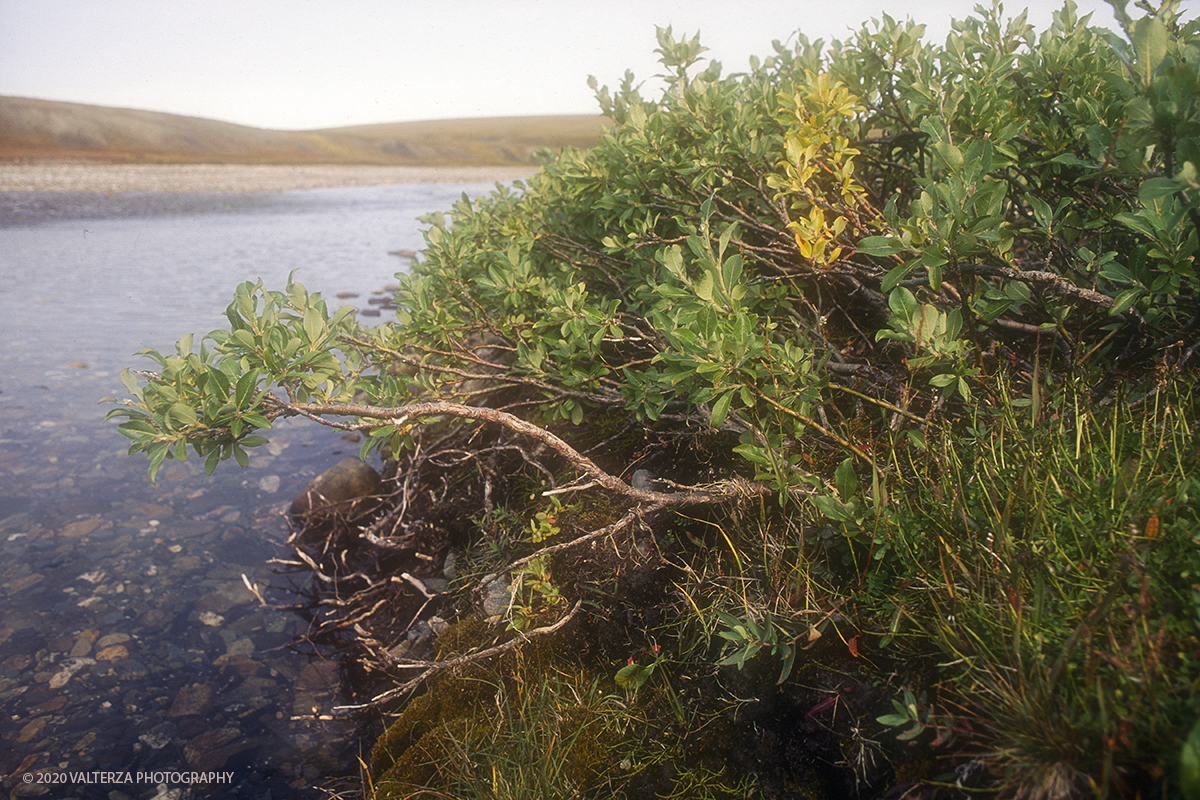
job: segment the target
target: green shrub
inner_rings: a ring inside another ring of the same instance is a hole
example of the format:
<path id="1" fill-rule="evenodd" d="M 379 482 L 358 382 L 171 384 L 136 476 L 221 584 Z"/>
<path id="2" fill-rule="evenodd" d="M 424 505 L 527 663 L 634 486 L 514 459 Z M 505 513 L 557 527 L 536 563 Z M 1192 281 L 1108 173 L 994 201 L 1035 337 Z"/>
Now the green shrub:
<path id="1" fill-rule="evenodd" d="M 230 330 L 211 332 L 196 354 L 189 336 L 172 357 L 148 351 L 160 372 L 125 379 L 132 398 L 110 412 L 155 473 L 166 458 L 245 459 L 279 415 L 302 415 L 368 432 L 363 448 L 402 458 L 434 424 L 440 435 L 480 423 L 465 407 L 516 411 L 542 441 L 589 441 L 599 463 L 588 484 L 657 514 L 667 495 L 616 491 L 652 438 L 673 448 L 662 486 L 704 506 L 706 530 L 655 521 L 654 536 L 680 554 L 677 605 L 695 613 L 673 627 L 678 660 L 697 674 L 777 654 L 765 685 L 797 683 L 793 662 L 832 629 L 856 659 L 869 641 L 896 654 L 939 653 L 874 712 L 855 710 L 855 787 L 878 779 L 866 726 L 877 717 L 919 733 L 991 768 L 992 787 L 1019 796 L 1127 795 L 1174 781 L 1178 754 L 1191 781 L 1193 749 L 1179 748 L 1196 717 L 1196 507 L 1193 378 L 1200 345 L 1196 258 L 1200 243 L 1200 23 L 1182 20 L 1177 0 L 1166 0 L 1135 21 L 1116 3 L 1126 38 L 1086 25 L 1069 1 L 1042 35 L 993 7 L 955 24 L 943 47 L 923 42 L 923 26 L 883 16 L 844 42 L 811 42 L 801 35 L 738 75 L 702 62 L 700 41 L 658 31 L 667 88 L 658 99 L 644 99 L 630 73 L 618 89 L 596 88 L 601 109 L 615 122 L 591 151 L 556 154 L 531 179 L 427 218 L 426 249 L 399 285 L 397 323 L 366 329 L 293 282 L 282 293 L 243 283 L 229 311 Z M 567 482 L 587 466 L 571 456 L 547 465 L 524 453 L 544 478 Z M 714 484 L 732 488 L 720 498 L 775 496 L 750 511 L 704 500 Z M 588 434 L 590 420 L 603 420 L 604 438 Z M 940 699 L 918 708 L 927 688 Z M 701 543 L 688 551 L 679 532 Z"/>

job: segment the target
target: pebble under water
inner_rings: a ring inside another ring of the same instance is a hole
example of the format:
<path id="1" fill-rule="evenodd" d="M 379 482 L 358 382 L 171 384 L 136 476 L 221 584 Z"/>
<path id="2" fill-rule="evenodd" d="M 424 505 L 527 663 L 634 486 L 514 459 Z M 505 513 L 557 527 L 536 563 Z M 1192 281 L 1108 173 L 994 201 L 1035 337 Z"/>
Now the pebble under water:
<path id="1" fill-rule="evenodd" d="M 130 457 L 98 398 L 125 393 L 117 377 L 122 366 L 145 367 L 132 353 L 146 345 L 162 348 L 182 334 L 217 328 L 236 282 L 261 275 L 270 288 L 280 288 L 293 267 L 311 291 L 353 294 L 345 299 L 371 315 L 393 273 L 406 265 L 386 251 L 420 248 L 418 213 L 447 208 L 465 191 L 480 193 L 489 186 L 421 185 L 292 192 L 243 198 L 116 197 L 110 216 L 95 196 L 72 210 L 70 197 L 0 195 L 0 294 L 6 344 L 0 359 L 0 762 L 9 796 L 67 798 L 326 797 L 317 787 L 354 769 L 358 753 L 352 724 L 327 718 L 340 697 L 337 655 L 306 642 L 306 619 L 288 607 L 301 603 L 310 578 L 267 563 L 289 555 L 283 510 L 310 480 L 358 446 L 312 424 L 284 421 L 244 471 L 229 463 L 207 478 L 198 459 L 166 463 L 155 486 L 147 481 L 145 456 Z M 31 220 L 28 209 L 54 209 Z M 23 214 L 4 216 L 3 209 L 20 206 Z"/>

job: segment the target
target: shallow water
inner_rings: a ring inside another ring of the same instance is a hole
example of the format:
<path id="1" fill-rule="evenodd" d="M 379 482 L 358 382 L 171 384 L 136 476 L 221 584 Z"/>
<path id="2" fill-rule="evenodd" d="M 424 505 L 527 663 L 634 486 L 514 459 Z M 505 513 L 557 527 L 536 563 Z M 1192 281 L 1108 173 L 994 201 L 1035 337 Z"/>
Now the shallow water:
<path id="1" fill-rule="evenodd" d="M 217 328 L 237 282 L 261 277 L 269 288 L 283 288 L 290 270 L 308 289 L 369 311 L 406 262 L 387 251 L 420 249 L 420 213 L 446 209 L 464 193 L 485 193 L 490 184 L 389 186 L 238 195 L 80 195 L 64 193 L 0 193 L 0 592 L 0 769 L 13 796 L 152 798 L 178 788 L 195 796 L 322 797 L 312 786 L 354 762 L 352 730 L 343 723 L 316 719 L 337 702 L 338 670 L 332 655 L 301 644 L 306 622 L 283 607 L 294 603 L 307 578 L 274 572 L 267 559 L 288 556 L 282 511 L 311 478 L 358 447 L 331 432 L 295 422 L 281 423 L 269 446 L 253 452 L 248 470 L 227 463 L 209 479 L 196 459 L 166 463 L 156 486 L 146 480 L 144 455 L 131 458 L 98 398 L 123 395 L 120 368 L 150 365 L 132 354 L 145 345 L 167 351 L 181 334 Z M 206 783 L 188 785 L 191 773 L 207 773 Z M 250 581 L 267 600 L 261 605 L 244 583 Z"/>

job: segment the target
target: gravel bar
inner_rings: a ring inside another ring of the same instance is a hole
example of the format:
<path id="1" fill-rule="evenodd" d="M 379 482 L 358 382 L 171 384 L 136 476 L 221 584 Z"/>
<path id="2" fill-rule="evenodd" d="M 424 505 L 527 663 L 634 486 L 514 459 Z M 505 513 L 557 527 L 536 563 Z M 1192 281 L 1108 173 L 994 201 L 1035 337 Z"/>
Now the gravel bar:
<path id="1" fill-rule="evenodd" d="M 31 192 L 60 191 L 106 193 L 136 192 L 215 193 L 270 192 L 333 187 L 423 183 L 461 183 L 506 182 L 529 176 L 537 169 L 531 166 L 495 166 L 473 167 L 335 165 L 238 165 L 216 164 L 184 165 L 108 165 L 65 163 L 37 164 L 0 164 L 0 192 Z"/>

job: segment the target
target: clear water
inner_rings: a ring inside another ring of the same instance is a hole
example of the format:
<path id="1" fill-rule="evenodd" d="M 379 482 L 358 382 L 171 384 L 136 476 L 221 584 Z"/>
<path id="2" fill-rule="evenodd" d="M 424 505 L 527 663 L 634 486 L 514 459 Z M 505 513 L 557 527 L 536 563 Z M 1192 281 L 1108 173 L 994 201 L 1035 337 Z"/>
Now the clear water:
<path id="1" fill-rule="evenodd" d="M 209 479 L 195 459 L 165 467 L 156 486 L 147 483 L 144 456 L 130 457 L 98 398 L 123 394 L 119 370 L 150 365 L 133 354 L 145 345 L 169 351 L 179 336 L 218 328 L 237 282 L 261 278 L 269 288 L 283 288 L 290 271 L 310 290 L 365 309 L 408 263 L 388 252 L 421 248 L 419 214 L 446 209 L 463 194 L 486 193 L 491 184 L 363 187 L 239 195 L 0 193 L 0 770 L 15 796 L 108 798 L 114 789 L 136 799 L 187 788 L 188 773 L 213 773 L 196 793 L 233 797 L 322 797 L 313 784 L 354 762 L 352 730 L 344 723 L 320 719 L 338 700 L 338 669 L 330 654 L 294 644 L 306 623 L 287 609 L 306 577 L 281 574 L 266 560 L 287 557 L 282 511 L 310 479 L 358 447 L 312 425 L 285 424 L 244 470 L 226 464 Z M 259 587 L 265 607 L 245 588 L 244 579 Z"/>

